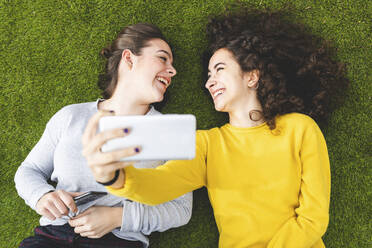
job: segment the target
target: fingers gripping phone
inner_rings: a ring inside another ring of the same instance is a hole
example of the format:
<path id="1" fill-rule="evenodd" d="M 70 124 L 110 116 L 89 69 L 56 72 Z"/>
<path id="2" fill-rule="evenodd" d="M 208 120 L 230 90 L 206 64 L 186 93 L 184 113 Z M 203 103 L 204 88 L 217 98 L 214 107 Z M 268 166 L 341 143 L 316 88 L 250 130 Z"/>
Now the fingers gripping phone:
<path id="1" fill-rule="evenodd" d="M 107 192 L 89 191 L 75 197 L 73 197 L 73 199 L 77 208 L 79 209 L 77 213 L 75 213 L 70 210 L 68 216 L 70 218 L 76 217 L 79 213 L 80 211 L 79 207 L 85 204 L 96 200 L 102 197 L 107 195 Z"/>
<path id="2" fill-rule="evenodd" d="M 107 193 L 107 192 L 89 191 L 73 198 L 75 203 L 77 207 L 89 202 L 96 200 L 108 194 Z"/>
<path id="3" fill-rule="evenodd" d="M 108 152 L 133 146 L 140 146 L 142 150 L 138 154 L 128 157 L 122 158 L 121 161 L 155 160 L 186 159 L 193 159 L 195 156 L 195 146 L 196 120 L 195 116 L 186 114 L 167 114 L 164 115 L 130 116 L 110 116 L 102 117 L 99 122 L 99 128 L 100 132 L 116 128 L 129 128 L 130 132 L 128 136 L 114 139 L 107 141 L 102 147 L 102 152 Z"/>

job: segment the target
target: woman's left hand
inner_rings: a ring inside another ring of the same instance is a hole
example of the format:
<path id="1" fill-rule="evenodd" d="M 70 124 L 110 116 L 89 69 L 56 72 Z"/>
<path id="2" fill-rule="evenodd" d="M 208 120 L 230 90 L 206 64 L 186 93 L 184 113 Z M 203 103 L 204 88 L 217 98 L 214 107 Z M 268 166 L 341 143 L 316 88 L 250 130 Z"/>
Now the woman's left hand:
<path id="1" fill-rule="evenodd" d="M 79 233 L 81 237 L 95 238 L 100 238 L 114 229 L 121 226 L 122 220 L 122 215 L 123 207 L 105 207 L 92 207 L 75 217 L 68 221 L 69 225 L 74 228 L 75 233 Z"/>

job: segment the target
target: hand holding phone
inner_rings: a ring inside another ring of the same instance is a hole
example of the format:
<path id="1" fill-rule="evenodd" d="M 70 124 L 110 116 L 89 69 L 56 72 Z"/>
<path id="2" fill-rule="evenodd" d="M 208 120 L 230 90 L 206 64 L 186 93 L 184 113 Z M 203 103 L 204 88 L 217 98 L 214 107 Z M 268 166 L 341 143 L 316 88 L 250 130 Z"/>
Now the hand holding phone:
<path id="1" fill-rule="evenodd" d="M 83 150 L 82 154 L 86 159 L 89 166 L 97 182 L 107 182 L 113 179 L 116 170 L 119 170 L 132 163 L 131 161 L 146 160 L 191 159 L 195 157 L 196 118 L 192 115 L 159 115 L 137 116 L 114 116 L 113 113 L 106 111 L 98 111 L 89 121 L 83 134 L 82 140 Z"/>
<path id="2" fill-rule="evenodd" d="M 121 137 L 109 140 L 102 147 L 102 152 L 109 152 L 129 147 L 140 146 L 140 152 L 132 156 L 124 157 L 119 160 L 124 161 L 155 160 L 186 159 L 193 159 L 195 156 L 195 146 L 196 120 L 194 115 L 186 115 L 168 114 L 166 115 L 127 116 L 108 116 L 102 117 L 99 121 L 99 130 L 100 132 L 112 129 L 123 128 L 127 128 L 131 131 L 125 137 Z"/>
<path id="3" fill-rule="evenodd" d="M 73 197 L 81 193 L 71 192 L 67 192 L 63 190 L 57 190 L 55 191 L 49 192 L 42 196 L 39 200 L 36 205 L 36 212 L 41 215 L 51 220 L 54 220 L 68 214 L 70 210 L 72 212 L 77 212 L 77 208 L 74 201 Z"/>
<path id="4" fill-rule="evenodd" d="M 87 203 L 98 199 L 102 197 L 107 195 L 107 192 L 89 191 L 77 196 L 76 196 L 73 198 L 75 203 L 77 207 Z"/>

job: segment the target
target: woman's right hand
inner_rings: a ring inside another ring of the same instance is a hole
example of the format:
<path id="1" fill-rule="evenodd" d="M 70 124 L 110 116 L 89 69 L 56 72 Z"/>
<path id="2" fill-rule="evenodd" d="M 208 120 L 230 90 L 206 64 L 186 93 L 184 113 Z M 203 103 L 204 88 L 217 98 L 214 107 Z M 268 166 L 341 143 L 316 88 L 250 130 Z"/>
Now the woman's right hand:
<path id="1" fill-rule="evenodd" d="M 98 111 L 89 121 L 83 134 L 82 139 L 83 150 L 82 154 L 86 159 L 89 166 L 97 182 L 105 183 L 111 181 L 115 175 L 115 171 L 131 164 L 130 162 L 120 162 L 119 160 L 122 158 L 134 155 L 140 151 L 138 147 L 131 147 L 110 152 L 102 152 L 101 147 L 109 140 L 115 138 L 124 137 L 130 133 L 129 128 L 119 128 L 97 133 L 99 119 L 104 116 L 110 116 L 115 115 L 107 111 Z"/>
<path id="2" fill-rule="evenodd" d="M 73 197 L 77 196 L 81 193 L 75 192 L 67 192 L 63 190 L 57 190 L 52 192 L 47 193 L 40 198 L 36 205 L 36 212 L 41 215 L 51 220 L 55 220 L 56 218 L 60 218 L 64 215 L 66 215 L 69 213 L 69 209 L 76 214 L 77 208 L 74 201 Z"/>

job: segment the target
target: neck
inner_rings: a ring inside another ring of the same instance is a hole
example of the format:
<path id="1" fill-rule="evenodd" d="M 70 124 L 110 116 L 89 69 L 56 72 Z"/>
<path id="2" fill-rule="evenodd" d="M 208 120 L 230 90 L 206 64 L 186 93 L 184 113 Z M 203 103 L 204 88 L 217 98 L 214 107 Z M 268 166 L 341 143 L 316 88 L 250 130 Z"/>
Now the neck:
<path id="1" fill-rule="evenodd" d="M 127 75 L 127 80 L 126 81 L 119 75 L 117 84 L 115 89 L 110 99 L 102 102 L 98 105 L 98 110 L 114 111 L 116 115 L 145 115 L 150 109 L 149 103 L 145 103 L 141 101 L 136 96 L 135 91 L 136 90 L 132 89 L 133 84 L 127 83 L 130 82 L 130 75 Z"/>
<path id="2" fill-rule="evenodd" d="M 150 109 L 150 105 L 148 104 L 141 104 L 132 100 L 129 98 L 124 98 L 120 97 L 120 99 L 117 99 L 119 98 L 114 96 L 109 99 L 100 103 L 99 104 L 98 106 L 99 110 L 114 111 L 116 116 L 117 115 L 145 115 Z"/>
<path id="3" fill-rule="evenodd" d="M 260 125 L 265 122 L 265 121 L 262 115 L 262 107 L 259 101 L 256 96 L 257 95 L 255 95 L 251 97 L 247 97 L 245 102 L 240 104 L 238 108 L 237 106 L 233 111 L 228 111 L 229 117 L 229 122 L 232 126 L 241 127 L 252 127 Z"/>

